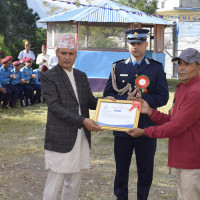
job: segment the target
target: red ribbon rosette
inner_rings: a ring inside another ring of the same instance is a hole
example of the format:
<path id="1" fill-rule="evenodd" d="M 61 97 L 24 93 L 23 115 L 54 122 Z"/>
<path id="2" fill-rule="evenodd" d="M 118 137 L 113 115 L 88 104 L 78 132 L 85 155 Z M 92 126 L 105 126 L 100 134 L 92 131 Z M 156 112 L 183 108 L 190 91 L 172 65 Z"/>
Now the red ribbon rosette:
<path id="1" fill-rule="evenodd" d="M 148 94 L 148 92 L 146 88 L 148 87 L 150 83 L 150 79 L 145 75 L 141 75 L 137 77 L 135 81 L 135 85 L 140 89 L 141 89 L 143 94 Z"/>
<path id="2" fill-rule="evenodd" d="M 130 112 L 135 108 L 136 108 L 141 111 L 141 101 L 132 101 L 132 106 L 129 110 Z"/>

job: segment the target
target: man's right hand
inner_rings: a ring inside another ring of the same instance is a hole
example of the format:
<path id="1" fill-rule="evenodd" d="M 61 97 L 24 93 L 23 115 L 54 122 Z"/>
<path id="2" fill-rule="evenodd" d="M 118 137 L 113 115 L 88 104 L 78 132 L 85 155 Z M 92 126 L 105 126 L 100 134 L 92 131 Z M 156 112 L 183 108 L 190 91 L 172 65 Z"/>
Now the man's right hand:
<path id="1" fill-rule="evenodd" d="M 141 106 L 141 113 L 144 114 L 151 115 L 153 111 L 153 110 L 145 100 L 141 99 L 141 103 L 142 101 Z"/>
<path id="2" fill-rule="evenodd" d="M 93 131 L 98 132 L 99 131 L 103 131 L 103 129 L 101 129 L 101 127 L 94 121 L 88 118 L 85 118 L 83 122 L 83 124 L 87 129 L 89 131 Z"/>

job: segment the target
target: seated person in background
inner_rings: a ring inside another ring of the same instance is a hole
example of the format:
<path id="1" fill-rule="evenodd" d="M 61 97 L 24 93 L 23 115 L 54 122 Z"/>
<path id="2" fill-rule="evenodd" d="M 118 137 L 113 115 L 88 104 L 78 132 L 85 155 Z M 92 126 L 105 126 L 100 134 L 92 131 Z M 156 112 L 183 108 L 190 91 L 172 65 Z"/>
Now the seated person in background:
<path id="1" fill-rule="evenodd" d="M 32 60 L 32 64 L 35 60 L 35 56 L 34 52 L 30 50 L 30 46 L 31 46 L 29 42 L 27 41 L 25 41 L 24 46 L 25 50 L 23 50 L 19 53 L 18 58 L 19 60 L 27 58 L 31 58 Z"/>
<path id="2" fill-rule="evenodd" d="M 21 78 L 21 74 L 20 69 L 21 69 L 20 62 L 18 61 L 14 61 L 16 62 L 13 62 L 14 69 L 11 70 L 11 75 L 12 75 L 16 76 L 10 81 L 10 84 L 17 88 L 19 90 L 19 94 L 18 98 L 19 98 L 21 102 L 21 106 L 25 107 L 26 105 L 24 98 L 24 89 L 21 82 L 20 83 Z"/>
<path id="3" fill-rule="evenodd" d="M 58 59 L 56 55 L 56 51 L 57 47 L 55 49 L 55 54 L 51 56 L 50 56 L 49 60 L 49 64 L 48 68 L 50 69 L 54 67 L 58 64 Z"/>
<path id="4" fill-rule="evenodd" d="M 9 95 L 10 97 L 9 93 L 7 93 L 6 89 L 2 87 L 1 82 L 0 83 L 0 104 L 3 100 L 2 108 L 7 109 L 8 107 L 8 105 Z"/>
<path id="5" fill-rule="evenodd" d="M 8 69 L 9 65 L 10 66 L 9 60 L 11 59 L 7 58 L 4 58 L 2 61 L 3 66 L 0 69 L 0 79 L 1 85 L 5 88 L 6 88 L 7 93 L 10 95 L 11 95 L 11 99 L 10 106 L 12 107 L 16 107 L 16 102 L 18 97 L 19 91 L 17 88 L 10 84 L 10 81 L 15 78 L 15 75 L 11 75 L 9 70 Z"/>
<path id="6" fill-rule="evenodd" d="M 46 45 L 43 44 L 41 48 L 42 53 L 40 55 L 39 53 L 36 60 L 36 64 L 39 65 L 39 69 L 44 65 L 46 65 L 48 68 L 48 64 L 50 55 L 47 54 L 46 51 L 47 53 Z"/>
<path id="7" fill-rule="evenodd" d="M 21 72 L 21 82 L 25 88 L 27 88 L 31 91 L 30 95 L 31 103 L 32 104 L 36 103 L 41 96 L 41 87 L 38 87 L 35 83 L 31 83 L 31 78 L 36 79 L 37 77 L 34 73 L 33 75 L 33 71 L 31 67 L 32 63 L 32 59 L 30 58 L 26 58 L 25 63 L 27 64 L 20 70 Z M 34 94 L 34 90 L 36 90 L 36 93 L 34 97 Z M 26 102 L 29 104 L 30 106 L 30 102 Z"/>
<path id="8" fill-rule="evenodd" d="M 8 70 L 10 71 L 14 68 L 12 64 L 13 58 L 12 56 L 6 56 L 8 57 L 5 57 L 9 59 L 8 63 L 9 61 L 9 65 Z"/>
<path id="9" fill-rule="evenodd" d="M 39 87 L 40 87 L 41 90 L 41 88 L 40 75 L 44 72 L 48 70 L 47 66 L 46 65 L 42 65 L 40 69 L 37 69 L 33 70 L 33 74 L 37 75 L 36 76 L 36 78 L 32 78 L 31 81 L 31 82 L 35 84 Z M 38 103 L 43 102 L 44 102 L 43 98 L 41 97 L 42 98 L 38 99 Z"/>

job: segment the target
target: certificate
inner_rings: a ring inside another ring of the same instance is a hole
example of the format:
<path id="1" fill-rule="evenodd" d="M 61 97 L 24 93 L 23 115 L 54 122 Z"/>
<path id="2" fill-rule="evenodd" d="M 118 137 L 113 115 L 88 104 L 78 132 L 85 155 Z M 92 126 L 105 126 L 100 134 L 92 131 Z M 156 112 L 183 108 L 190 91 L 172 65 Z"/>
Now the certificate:
<path id="1" fill-rule="evenodd" d="M 140 107 L 141 103 L 142 102 L 138 101 L 118 100 L 114 101 L 106 99 L 98 99 L 97 109 L 96 110 L 95 114 L 94 121 L 96 121 L 98 125 L 100 125 L 102 129 L 112 130 L 121 131 L 126 131 L 132 128 L 137 128 L 140 114 Z"/>

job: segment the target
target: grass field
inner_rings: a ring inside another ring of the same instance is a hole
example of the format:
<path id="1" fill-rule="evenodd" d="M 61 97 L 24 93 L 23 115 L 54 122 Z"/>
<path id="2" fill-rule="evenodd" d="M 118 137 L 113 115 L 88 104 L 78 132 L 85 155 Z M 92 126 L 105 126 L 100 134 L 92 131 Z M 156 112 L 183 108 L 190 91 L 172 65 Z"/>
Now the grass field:
<path id="1" fill-rule="evenodd" d="M 39 104 L 31 107 L 11 109 L 6 110 L 0 109 L 0 122 L 1 120 L 0 130 L 0 200 L 38 200 L 42 199 L 42 195 L 47 173 L 44 168 L 44 152 L 43 148 L 47 108 L 45 104 Z M 113 151 L 113 136 L 111 131 L 106 131 L 99 133 L 92 133 L 91 167 L 91 169 L 84 174 L 80 195 L 80 200 L 111 200 L 115 199 L 113 192 L 113 183 L 115 171 L 115 165 Z M 157 149 L 155 160 L 154 178 L 149 197 L 150 200 L 176 200 L 176 195 L 175 172 L 173 169 L 171 175 L 169 175 L 169 170 L 167 166 L 167 157 L 168 139 L 159 139 Z M 131 200 L 136 199 L 136 182 L 137 176 L 135 162 L 133 157 L 130 171 L 129 194 Z M 170 93 L 170 99 L 167 105 L 159 109 L 164 112 L 167 112 L 171 106 L 177 80 L 169 79 Z M 91 119 L 94 115 L 94 111 L 90 111 Z M 99 92 L 96 96 L 102 96 Z"/>

